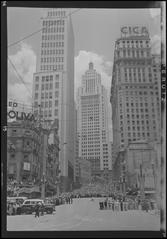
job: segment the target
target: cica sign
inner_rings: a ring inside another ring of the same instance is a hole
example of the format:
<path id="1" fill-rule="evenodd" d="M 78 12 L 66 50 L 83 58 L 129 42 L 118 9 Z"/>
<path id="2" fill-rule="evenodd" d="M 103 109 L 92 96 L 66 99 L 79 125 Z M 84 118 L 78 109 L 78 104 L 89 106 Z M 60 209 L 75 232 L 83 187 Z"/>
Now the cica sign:
<path id="1" fill-rule="evenodd" d="M 23 120 L 36 121 L 34 115 L 31 113 L 20 112 L 12 110 L 10 110 L 7 114 L 10 119 L 12 119 L 16 118 L 16 120 Z"/>
<path id="2" fill-rule="evenodd" d="M 133 35 L 137 36 L 135 35 L 140 36 L 148 36 L 149 34 L 147 28 L 143 26 L 144 27 L 135 26 L 131 27 L 133 26 L 125 26 L 121 28 L 121 33 L 127 36 L 133 36 L 131 35 L 135 36 Z"/>

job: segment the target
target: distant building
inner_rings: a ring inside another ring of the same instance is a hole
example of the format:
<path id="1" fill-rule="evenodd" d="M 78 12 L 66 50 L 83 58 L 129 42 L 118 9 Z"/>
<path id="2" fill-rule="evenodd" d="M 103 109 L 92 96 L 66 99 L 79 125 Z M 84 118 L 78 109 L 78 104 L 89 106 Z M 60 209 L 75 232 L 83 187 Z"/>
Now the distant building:
<path id="1" fill-rule="evenodd" d="M 95 71 L 92 61 L 89 64 L 89 68 L 82 77 L 82 86 L 78 90 L 77 99 L 78 127 L 77 125 L 79 136 L 79 157 L 83 160 L 89 160 L 91 163 L 91 172 L 92 176 L 100 176 L 105 169 L 111 170 L 111 146 L 109 142 L 109 131 L 107 103 L 107 92 L 103 85 L 101 85 L 101 75 Z"/>
<path id="2" fill-rule="evenodd" d="M 41 160 L 40 155 L 40 148 L 41 144 L 40 133 L 38 129 L 32 127 L 31 123 L 26 124 L 26 122 L 24 121 L 13 121 L 15 122 L 8 123 L 7 140 L 7 175 L 8 179 L 16 180 L 19 183 L 35 183 L 33 182 L 39 183 L 40 181 Z"/>
<path id="3" fill-rule="evenodd" d="M 41 25 L 42 27 L 41 36 L 37 58 L 37 67 L 33 82 L 33 95 L 34 113 L 40 117 L 42 121 L 47 120 L 53 123 L 56 118 L 59 124 L 59 129 L 58 134 L 60 142 L 60 149 L 59 160 L 60 164 L 62 185 L 64 185 L 62 189 L 64 192 L 70 188 L 74 178 L 74 112 L 74 38 L 72 22 L 69 10 L 56 8 L 48 10 L 47 15 L 41 18 Z"/>
<path id="4" fill-rule="evenodd" d="M 56 191 L 56 187 L 55 183 L 57 179 L 59 167 L 59 141 L 56 131 L 54 134 L 55 129 L 53 129 L 49 132 L 48 130 L 44 130 L 36 126 L 38 125 L 32 121 L 28 120 L 19 120 L 8 123 L 7 148 L 7 179 L 16 181 L 18 185 L 25 188 L 30 187 L 34 185 L 38 186 L 39 193 L 41 190 L 42 180 L 45 180 L 45 184 L 46 194 L 53 195 Z"/>
<path id="5" fill-rule="evenodd" d="M 89 184 L 91 181 L 91 164 L 89 160 L 80 158 L 79 162 L 80 176 L 80 182 L 82 185 L 87 184 Z"/>

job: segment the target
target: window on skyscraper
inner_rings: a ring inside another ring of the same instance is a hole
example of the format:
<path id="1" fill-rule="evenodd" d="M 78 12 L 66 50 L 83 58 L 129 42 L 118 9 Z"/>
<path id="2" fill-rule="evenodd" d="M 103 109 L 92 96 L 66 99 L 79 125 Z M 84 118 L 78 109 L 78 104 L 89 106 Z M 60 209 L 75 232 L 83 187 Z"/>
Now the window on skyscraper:
<path id="1" fill-rule="evenodd" d="M 52 99 L 52 92 L 49 92 L 49 98 Z"/>
<path id="2" fill-rule="evenodd" d="M 36 76 L 35 79 L 36 82 L 39 82 L 39 76 Z"/>
<path id="3" fill-rule="evenodd" d="M 46 100 L 45 104 L 45 108 L 49 107 L 48 106 L 48 102 Z"/>
<path id="4" fill-rule="evenodd" d="M 46 90 L 48 90 L 48 84 L 46 82 L 45 89 Z"/>
<path id="5" fill-rule="evenodd" d="M 58 116 L 58 109 L 55 109 L 55 116 Z"/>
<path id="6" fill-rule="evenodd" d="M 59 82 L 56 82 L 55 84 L 55 88 L 57 88 L 58 90 L 59 86 Z"/>
<path id="7" fill-rule="evenodd" d="M 55 100 L 55 106 L 58 106 L 58 100 Z"/>
<path id="8" fill-rule="evenodd" d="M 38 93 L 35 93 L 35 99 L 38 99 Z"/>
<path id="9" fill-rule="evenodd" d="M 39 88 L 39 84 L 36 84 L 35 86 L 35 90 L 38 90 Z"/>

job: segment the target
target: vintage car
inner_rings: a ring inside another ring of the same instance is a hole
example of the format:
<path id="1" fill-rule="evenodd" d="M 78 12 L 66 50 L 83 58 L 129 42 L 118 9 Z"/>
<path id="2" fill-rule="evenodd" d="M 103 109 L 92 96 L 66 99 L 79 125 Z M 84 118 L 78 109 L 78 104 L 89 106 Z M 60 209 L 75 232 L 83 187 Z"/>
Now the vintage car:
<path id="1" fill-rule="evenodd" d="M 25 200 L 21 206 L 21 214 L 31 214 L 35 212 L 35 209 L 36 203 L 40 203 L 42 205 L 43 203 L 44 207 L 44 212 L 46 212 L 48 214 L 52 214 L 54 210 L 54 205 L 52 204 L 45 203 L 44 200 L 40 199 L 29 199 Z"/>

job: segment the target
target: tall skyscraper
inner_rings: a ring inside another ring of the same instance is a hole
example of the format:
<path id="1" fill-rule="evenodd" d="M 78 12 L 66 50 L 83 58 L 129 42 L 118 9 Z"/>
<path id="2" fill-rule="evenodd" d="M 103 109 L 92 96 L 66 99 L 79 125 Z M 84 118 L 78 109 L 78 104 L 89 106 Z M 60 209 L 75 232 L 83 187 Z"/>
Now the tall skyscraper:
<path id="1" fill-rule="evenodd" d="M 39 45 L 39 53 L 37 57 L 37 71 L 34 75 L 33 86 L 33 93 L 34 113 L 38 115 L 40 110 L 40 112 L 41 120 L 51 120 L 51 122 L 57 121 L 59 125 L 59 129 L 58 133 L 60 142 L 60 169 L 64 187 L 63 190 L 66 190 L 73 179 L 73 169 L 74 147 L 74 125 L 73 121 L 74 117 L 74 39 L 73 28 L 70 13 L 64 9 L 50 9 L 48 12 L 46 17 L 41 18 L 41 23 L 42 27 L 41 38 Z M 39 111 L 39 104 L 41 106 Z"/>
<path id="2" fill-rule="evenodd" d="M 82 77 L 82 86 L 78 89 L 77 100 L 78 123 L 79 143 L 79 157 L 82 159 L 91 161 L 91 172 L 92 176 L 101 176 L 104 169 L 111 170 L 111 153 L 109 141 L 108 119 L 107 100 L 107 92 L 103 85 L 101 85 L 101 75 L 95 71 L 92 61 L 89 64 L 89 68 Z"/>
<path id="3" fill-rule="evenodd" d="M 159 62 L 155 61 L 155 56 L 152 56 L 151 51 L 150 37 L 146 27 L 140 27 L 137 26 L 133 27 L 125 27 L 121 28 L 121 37 L 117 39 L 115 45 L 114 60 L 110 101 L 112 105 L 113 138 L 113 149 L 115 153 L 114 161 L 115 160 L 118 152 L 124 150 L 130 142 L 138 141 L 139 140 L 158 141 L 160 137 L 159 123 L 160 117 L 160 101 L 159 99 L 160 95 L 158 91 L 158 87 L 160 80 L 160 73 Z"/>

